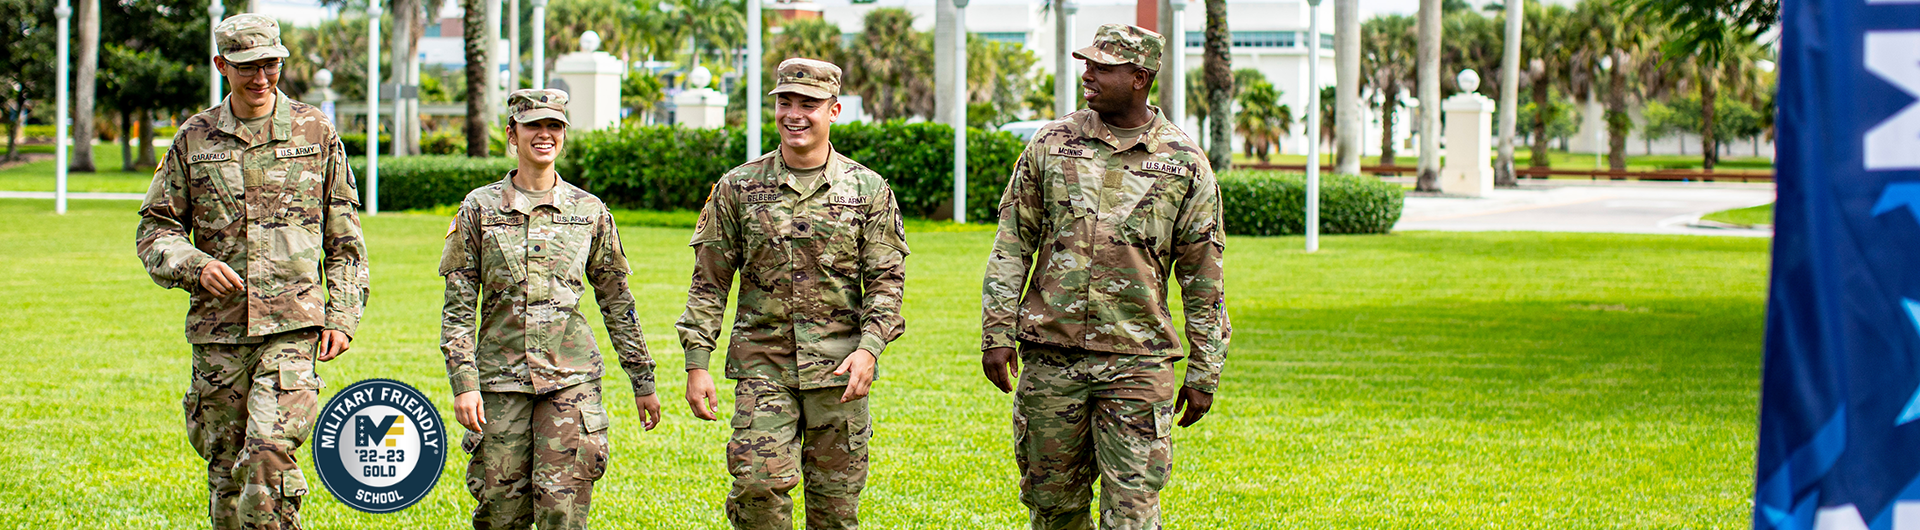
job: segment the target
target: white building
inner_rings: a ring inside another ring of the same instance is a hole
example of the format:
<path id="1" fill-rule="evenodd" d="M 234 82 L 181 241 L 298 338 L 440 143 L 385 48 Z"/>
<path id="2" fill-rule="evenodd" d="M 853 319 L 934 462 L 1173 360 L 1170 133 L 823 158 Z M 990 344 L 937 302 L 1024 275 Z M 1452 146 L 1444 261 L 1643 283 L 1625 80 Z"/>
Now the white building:
<path id="1" fill-rule="evenodd" d="M 1291 107 L 1296 117 L 1305 118 L 1309 93 L 1307 63 L 1308 4 L 1302 0 L 1229 0 L 1232 67 L 1258 69 L 1282 92 L 1281 102 Z M 971 0 L 966 11 L 967 30 L 985 38 L 1022 44 L 1040 58 L 1039 68 L 1052 69 L 1055 32 L 1050 13 L 1042 0 Z M 857 5 L 849 0 L 817 0 L 823 9 L 823 18 L 850 34 L 861 33 L 863 17 L 873 9 L 889 7 L 904 8 L 916 15 L 915 29 L 932 32 L 935 22 L 935 0 L 881 0 Z M 1089 44 L 1098 26 L 1110 23 L 1138 24 L 1152 29 L 1158 22 L 1138 20 L 1137 3 L 1131 0 L 1079 0 L 1071 37 L 1073 50 Z M 1184 12 L 1185 63 L 1188 70 L 1202 67 L 1205 22 L 1204 1 L 1189 1 Z M 1320 8 L 1320 85 L 1334 85 L 1333 5 L 1327 1 Z M 1303 153 L 1307 147 L 1303 124 L 1293 125 L 1294 134 L 1284 142 L 1284 153 Z M 1376 152 L 1379 135 L 1377 124 L 1368 131 L 1368 152 Z M 1181 126 L 1198 138 L 1198 121 L 1190 116 Z M 1071 75 L 1078 77 L 1081 67 L 1077 60 Z M 1400 127 L 1395 136 L 1405 136 L 1406 127 Z"/>

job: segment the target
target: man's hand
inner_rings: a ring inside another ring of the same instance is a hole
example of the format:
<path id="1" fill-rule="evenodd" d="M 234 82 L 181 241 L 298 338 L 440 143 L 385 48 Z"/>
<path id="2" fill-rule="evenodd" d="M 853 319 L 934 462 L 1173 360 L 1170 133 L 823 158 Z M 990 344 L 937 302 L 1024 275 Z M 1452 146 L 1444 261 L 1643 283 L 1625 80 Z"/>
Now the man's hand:
<path id="1" fill-rule="evenodd" d="M 476 432 L 484 432 L 483 427 L 486 422 L 483 403 L 480 391 L 469 391 L 457 395 L 455 399 L 456 420 L 467 429 Z"/>
<path id="2" fill-rule="evenodd" d="M 718 404 L 715 387 L 710 373 L 703 369 L 696 369 L 687 371 L 686 391 L 685 397 L 695 417 L 707 421 L 712 421 L 718 418 L 716 413 Z"/>
<path id="3" fill-rule="evenodd" d="M 1176 403 L 1176 412 L 1184 412 L 1177 424 L 1180 427 L 1188 427 L 1201 420 L 1204 415 L 1208 413 L 1213 402 L 1213 395 L 1185 385 L 1180 391 Z"/>
<path id="4" fill-rule="evenodd" d="M 656 394 L 649 394 L 635 397 L 636 410 L 643 422 L 644 429 L 649 431 L 655 428 L 660 422 L 662 418 L 661 405 Z"/>
<path id="5" fill-rule="evenodd" d="M 1019 359 L 1015 349 L 1007 347 L 998 347 L 985 350 L 982 357 L 983 368 L 986 378 L 1004 393 L 1011 392 L 1013 388 L 1012 381 L 1017 380 L 1019 373 Z"/>
<path id="6" fill-rule="evenodd" d="M 349 336 L 340 330 L 323 330 L 320 335 L 319 350 L 316 356 L 317 360 L 324 362 L 332 360 L 349 349 L 351 340 Z"/>
<path id="7" fill-rule="evenodd" d="M 861 349 L 854 352 L 841 362 L 833 374 L 837 376 L 852 373 L 840 402 L 845 403 L 864 398 L 868 395 L 871 384 L 874 379 L 874 370 L 877 360 L 870 352 Z"/>
<path id="8" fill-rule="evenodd" d="M 226 264 L 215 259 L 203 266 L 199 272 L 199 283 L 202 288 L 217 297 L 227 297 L 230 293 L 241 292 L 243 285 L 243 280 Z"/>

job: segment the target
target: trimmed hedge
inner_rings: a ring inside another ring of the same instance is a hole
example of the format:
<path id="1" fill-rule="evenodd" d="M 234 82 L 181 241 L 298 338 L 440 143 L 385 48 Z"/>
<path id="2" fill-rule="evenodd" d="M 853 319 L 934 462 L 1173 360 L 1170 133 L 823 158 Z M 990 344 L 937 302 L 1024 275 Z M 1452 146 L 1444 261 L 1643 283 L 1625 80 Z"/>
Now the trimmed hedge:
<path id="1" fill-rule="evenodd" d="M 500 157 L 481 159 L 462 156 L 429 156 L 381 157 L 379 172 L 380 209 L 392 211 L 414 209 L 426 209 L 444 205 L 457 205 L 474 189 L 499 180 L 516 167 L 514 161 Z M 365 158 L 356 156 L 348 158 L 357 179 L 363 206 L 367 187 Z"/>
<path id="2" fill-rule="evenodd" d="M 1266 171 L 1230 171 L 1219 175 L 1225 226 L 1229 234 L 1263 236 L 1304 234 L 1305 178 L 1303 174 Z M 1387 233 L 1400 218 L 1404 202 L 1404 191 L 1399 185 L 1368 177 L 1329 174 L 1321 176 L 1320 197 L 1320 232 L 1324 234 L 1354 234 Z"/>

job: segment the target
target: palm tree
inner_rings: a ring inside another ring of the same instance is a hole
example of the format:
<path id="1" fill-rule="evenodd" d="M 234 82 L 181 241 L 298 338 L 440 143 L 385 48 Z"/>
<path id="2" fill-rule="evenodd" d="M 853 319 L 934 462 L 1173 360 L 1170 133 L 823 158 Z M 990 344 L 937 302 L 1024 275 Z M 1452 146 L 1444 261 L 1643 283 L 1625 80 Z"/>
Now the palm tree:
<path id="1" fill-rule="evenodd" d="M 1231 132 L 1230 102 L 1233 91 L 1233 85 L 1226 4 L 1226 0 L 1205 0 L 1206 19 L 1203 63 L 1207 100 L 1206 108 L 1211 112 L 1205 121 L 1211 126 L 1208 157 L 1215 171 L 1224 171 L 1230 168 L 1231 160 L 1230 140 Z"/>
<path id="2" fill-rule="evenodd" d="M 673 8 L 669 13 L 667 24 L 675 34 L 684 36 L 693 44 L 691 64 L 699 64 L 702 52 L 710 51 L 730 59 L 734 54 L 721 52 L 735 49 L 745 42 L 745 8 L 743 0 L 679 0 L 672 3 Z"/>
<path id="3" fill-rule="evenodd" d="M 466 154 L 470 157 L 488 158 L 493 110 L 487 107 L 487 92 L 490 88 L 486 86 L 487 69 L 491 63 L 491 38 L 487 37 L 483 2 L 497 0 L 461 0 L 463 11 L 463 36 L 465 57 L 466 103 L 466 117 L 464 130 L 467 142 Z"/>
<path id="4" fill-rule="evenodd" d="M 1635 88 L 1629 85 L 1638 78 L 1632 74 L 1638 69 L 1634 62 L 1652 59 L 1648 45 L 1650 36 L 1645 29 L 1644 22 L 1631 13 L 1617 9 L 1607 0 L 1582 0 L 1576 7 L 1575 12 L 1582 21 L 1580 25 L 1587 35 L 1579 40 L 1588 44 L 1585 56 L 1596 61 L 1604 61 L 1612 66 L 1604 73 L 1604 92 L 1605 120 L 1609 136 L 1608 147 L 1609 170 L 1620 171 L 1626 170 L 1626 139 L 1633 126 L 1627 108 L 1627 96 Z"/>
<path id="5" fill-rule="evenodd" d="M 931 34 L 914 30 L 912 25 L 914 16 L 903 8 L 881 8 L 868 12 L 864 19 L 864 34 L 849 48 L 846 86 L 850 92 L 864 95 L 867 109 L 877 121 L 903 119 L 910 116 L 931 116 L 935 100 L 932 88 L 932 41 Z"/>
<path id="6" fill-rule="evenodd" d="M 843 64 L 845 49 L 842 45 L 842 31 L 836 24 L 823 19 L 800 19 L 783 25 L 780 33 L 773 38 L 763 59 L 764 71 L 770 76 L 776 70 L 779 63 L 788 58 L 803 57 Z"/>
<path id="7" fill-rule="evenodd" d="M 1420 105 L 1420 131 L 1421 145 L 1416 191 L 1439 192 L 1438 175 L 1440 168 L 1439 146 L 1440 122 L 1440 51 L 1442 27 L 1441 23 L 1443 4 L 1442 0 L 1421 0 L 1417 20 L 1417 82 Z"/>
<path id="8" fill-rule="evenodd" d="M 1664 20 L 1672 34 L 1662 47 L 1667 58 L 1676 59 L 1690 56 L 1697 62 L 1694 70 L 1694 83 L 1701 101 L 1701 137 L 1703 169 L 1712 170 L 1717 160 L 1717 143 L 1714 132 L 1714 107 L 1718 89 L 1718 73 L 1730 50 L 1742 44 L 1754 41 L 1756 36 L 1767 31 L 1778 21 L 1778 3 L 1758 0 L 1728 2 L 1720 0 L 1619 0 L 1620 5 L 1652 20 Z"/>
<path id="9" fill-rule="evenodd" d="M 1267 162 L 1272 149 L 1284 135 L 1290 134 L 1294 119 L 1290 107 L 1279 103 L 1281 93 L 1271 84 L 1262 79 L 1251 83 L 1242 90 L 1237 99 L 1241 109 L 1235 116 L 1236 128 L 1243 136 L 1248 157 L 1256 157 L 1263 163 Z"/>
<path id="10" fill-rule="evenodd" d="M 96 87 L 100 41 L 100 0 L 81 0 L 76 11 L 78 44 L 73 52 L 78 64 L 73 74 L 73 155 L 69 162 L 69 171 L 90 173 L 96 171 L 92 154 L 92 146 L 96 135 L 94 113 L 96 102 Z"/>
<path id="11" fill-rule="evenodd" d="M 1530 37 L 1521 44 L 1528 66 L 1523 80 L 1527 85 L 1535 107 L 1539 111 L 1534 113 L 1532 127 L 1531 166 L 1539 168 L 1550 167 L 1548 124 L 1555 120 L 1558 110 L 1551 99 L 1556 83 L 1565 83 L 1572 55 L 1567 39 L 1574 36 L 1569 33 L 1571 12 L 1562 5 L 1543 5 L 1535 3 L 1527 5 L 1523 32 Z"/>
<path id="12" fill-rule="evenodd" d="M 1335 23 L 1336 87 L 1333 110 L 1335 127 L 1328 127 L 1336 136 L 1336 160 L 1334 172 L 1344 174 L 1359 174 L 1361 153 L 1362 120 L 1359 104 L 1361 69 L 1361 45 L 1358 0 L 1335 0 Z"/>
<path id="13" fill-rule="evenodd" d="M 1362 24 L 1362 40 L 1363 44 L 1362 63 L 1365 87 L 1382 99 L 1379 117 L 1382 126 L 1381 155 L 1379 161 L 1380 165 L 1394 165 L 1396 157 L 1394 137 L 1394 116 L 1399 107 L 1401 94 L 1413 84 L 1415 39 L 1413 18 L 1403 15 L 1387 15 L 1373 18 Z"/>
<path id="14" fill-rule="evenodd" d="M 1517 122 L 1518 90 L 1523 16 L 1524 0 L 1505 0 L 1506 4 L 1501 7 L 1504 32 L 1502 42 L 1503 51 L 1501 64 L 1498 102 L 1499 115 L 1499 146 L 1498 159 L 1495 165 L 1495 185 L 1499 187 L 1517 187 L 1517 177 L 1514 172 L 1513 149 Z"/>

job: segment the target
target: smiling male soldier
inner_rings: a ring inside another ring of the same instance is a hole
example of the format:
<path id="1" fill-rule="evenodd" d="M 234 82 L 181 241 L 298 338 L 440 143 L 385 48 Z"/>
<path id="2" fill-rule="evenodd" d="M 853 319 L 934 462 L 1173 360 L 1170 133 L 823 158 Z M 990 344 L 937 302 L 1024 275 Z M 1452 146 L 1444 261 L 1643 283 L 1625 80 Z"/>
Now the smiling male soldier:
<path id="1" fill-rule="evenodd" d="M 1089 511 L 1094 478 L 1101 480 L 1100 529 L 1160 529 L 1159 493 L 1171 473 L 1170 434 L 1176 410 L 1185 409 L 1178 426 L 1192 426 L 1211 408 L 1231 333 L 1223 296 L 1221 206 L 1213 171 L 1189 137 L 1145 102 L 1161 60 L 1162 36 L 1138 27 L 1110 23 L 1099 28 L 1092 45 L 1073 54 L 1087 63 L 1082 82 L 1088 107 L 1041 128 L 1020 157 L 1000 204 L 998 235 L 987 265 L 983 301 L 983 367 L 986 377 L 1003 392 L 1011 391 L 1009 368 L 1019 379 L 1013 420 L 1022 499 L 1035 529 L 1092 529 Z M 1188 339 L 1193 343 L 1184 385 L 1177 385 L 1172 363 L 1183 357 L 1164 293 L 1169 276 L 1181 285 Z"/>
<path id="2" fill-rule="evenodd" d="M 775 117 L 780 129 L 780 149 L 735 168 L 719 179 L 703 209 L 691 243 L 697 256 L 686 310 L 676 326 L 686 353 L 687 399 L 696 417 L 715 420 L 716 390 L 707 369 L 736 272 L 741 278 L 739 306 L 726 360 L 726 377 L 738 380 L 727 461 L 735 482 L 725 504 L 730 522 L 738 529 L 792 529 L 790 490 L 804 479 L 807 529 L 856 529 L 858 497 L 867 477 L 867 441 L 871 433 L 867 395 L 878 355 L 905 330 L 901 309 L 907 244 L 893 193 L 882 176 L 832 150 L 828 129 L 839 114 L 840 69 L 828 62 L 790 58 L 779 65 Z"/>
<path id="3" fill-rule="evenodd" d="M 294 455 L 309 434 L 322 384 L 313 362 L 331 360 L 347 350 L 363 310 L 368 282 L 355 185 L 335 130 L 318 109 L 289 99 L 275 88 L 288 51 L 280 42 L 276 21 L 258 14 L 240 14 L 222 21 L 213 31 L 221 53 L 213 62 L 233 89 L 222 104 L 196 114 L 183 123 L 154 178 L 140 211 L 135 248 L 153 280 L 162 287 L 186 289 L 191 301 L 184 331 L 193 348 L 193 378 L 183 403 L 190 443 L 206 462 L 213 528 L 298 529 L 298 508 L 309 488 Z"/>

